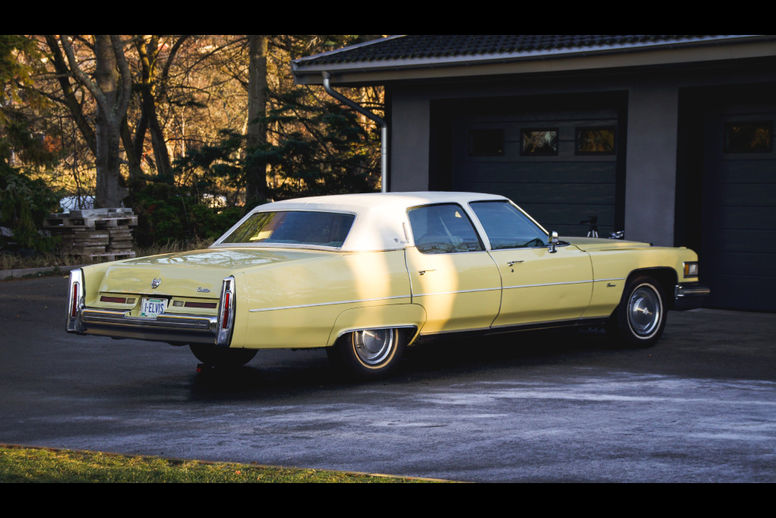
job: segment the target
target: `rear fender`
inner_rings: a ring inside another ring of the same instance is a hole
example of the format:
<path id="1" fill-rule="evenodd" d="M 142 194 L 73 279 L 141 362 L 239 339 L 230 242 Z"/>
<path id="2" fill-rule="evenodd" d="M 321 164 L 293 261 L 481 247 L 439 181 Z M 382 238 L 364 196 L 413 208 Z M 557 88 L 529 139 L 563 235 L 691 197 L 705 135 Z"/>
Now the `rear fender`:
<path id="1" fill-rule="evenodd" d="M 389 304 L 385 305 L 362 306 L 343 311 L 337 318 L 333 326 L 326 346 L 332 346 L 338 338 L 349 332 L 364 329 L 378 329 L 391 328 L 406 329 L 408 333 L 407 345 L 411 345 L 416 338 L 426 319 L 426 313 L 422 306 L 415 304 Z"/>

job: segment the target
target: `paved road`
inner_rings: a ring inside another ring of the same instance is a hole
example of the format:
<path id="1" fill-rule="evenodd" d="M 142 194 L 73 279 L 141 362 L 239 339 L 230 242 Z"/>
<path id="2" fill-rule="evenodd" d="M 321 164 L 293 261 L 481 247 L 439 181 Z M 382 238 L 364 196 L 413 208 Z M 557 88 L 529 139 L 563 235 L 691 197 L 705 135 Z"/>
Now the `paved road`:
<path id="1" fill-rule="evenodd" d="M 0 311 L 3 327 L 0 352 L 0 443 L 5 443 L 357 471 L 487 482 L 776 482 L 776 315 L 710 310 L 671 313 L 663 341 L 650 350 L 618 350 L 606 347 L 595 333 L 529 333 L 464 341 L 448 340 L 417 346 L 394 378 L 376 383 L 345 383 L 334 376 L 322 351 L 264 351 L 244 368 L 233 374 L 196 373 L 196 361 L 187 349 L 148 342 L 67 335 L 63 330 L 66 279 L 49 278 L 0 282 Z"/>

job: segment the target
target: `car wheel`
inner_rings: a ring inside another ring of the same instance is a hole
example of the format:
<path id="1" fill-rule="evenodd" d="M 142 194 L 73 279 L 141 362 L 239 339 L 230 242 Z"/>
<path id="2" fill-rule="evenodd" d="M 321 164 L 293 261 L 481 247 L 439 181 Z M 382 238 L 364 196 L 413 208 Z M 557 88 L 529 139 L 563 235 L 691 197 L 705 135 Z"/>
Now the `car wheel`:
<path id="1" fill-rule="evenodd" d="M 625 287 L 621 301 L 610 322 L 610 330 L 613 336 L 620 343 L 635 347 L 648 347 L 654 345 L 662 334 L 666 323 L 666 311 L 665 298 L 660 286 L 652 277 L 640 276 L 631 280 Z"/>
<path id="2" fill-rule="evenodd" d="M 244 365 L 250 361 L 256 354 L 258 350 L 250 349 L 233 349 L 221 347 L 209 344 L 190 344 L 190 348 L 195 357 L 203 363 L 207 365 L 218 367 L 239 367 Z"/>
<path id="3" fill-rule="evenodd" d="M 371 329 L 354 331 L 346 334 L 339 338 L 333 347 L 327 350 L 330 358 L 343 367 L 352 375 L 361 378 L 374 378 L 382 376 L 394 369 L 403 354 L 405 346 L 405 339 L 398 329 L 387 329 Z"/>

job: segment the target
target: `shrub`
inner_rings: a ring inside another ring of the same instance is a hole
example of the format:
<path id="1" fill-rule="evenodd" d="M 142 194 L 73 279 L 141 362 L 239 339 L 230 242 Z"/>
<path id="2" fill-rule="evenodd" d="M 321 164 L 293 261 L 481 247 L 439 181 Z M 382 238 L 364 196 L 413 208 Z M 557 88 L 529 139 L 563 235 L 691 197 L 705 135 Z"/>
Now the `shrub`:
<path id="1" fill-rule="evenodd" d="M 39 179 L 33 180 L 15 168 L 11 167 L 4 161 L 0 161 L 0 226 L 9 228 L 13 233 L 13 237 L 0 237 L 0 248 L 13 250 L 19 252 L 29 251 L 42 252 L 51 252 L 55 246 L 55 239 L 44 234 L 41 230 L 45 217 L 57 208 L 61 193 L 50 188 L 44 181 Z"/>
<path id="2" fill-rule="evenodd" d="M 211 207 L 203 200 L 188 190 L 161 182 L 149 182 L 144 185 L 135 187 L 130 198 L 124 202 L 130 206 L 138 217 L 138 224 L 134 231 L 135 242 L 142 247 L 173 242 L 189 242 L 214 240 L 236 222 L 243 214 L 243 207 Z"/>

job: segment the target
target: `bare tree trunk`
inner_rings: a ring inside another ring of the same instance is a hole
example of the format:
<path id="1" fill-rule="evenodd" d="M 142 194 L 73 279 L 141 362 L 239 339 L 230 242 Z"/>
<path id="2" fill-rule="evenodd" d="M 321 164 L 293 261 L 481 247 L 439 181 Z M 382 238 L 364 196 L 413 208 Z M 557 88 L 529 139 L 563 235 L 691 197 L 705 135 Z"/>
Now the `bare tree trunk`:
<path id="1" fill-rule="evenodd" d="M 93 81 L 80 69 L 68 37 L 62 37 L 61 41 L 69 62 L 72 74 L 87 87 L 97 101 L 98 109 L 96 124 L 96 164 L 97 174 L 95 207 L 118 207 L 128 191 L 120 185 L 120 173 L 119 146 L 121 138 L 121 125 L 127 110 L 131 88 L 131 78 L 128 65 L 124 56 L 122 44 L 118 36 L 96 35 L 95 40 L 95 48 L 96 68 Z"/>
<path id="2" fill-rule="evenodd" d="M 173 183 L 174 179 L 171 162 L 164 137 L 163 131 L 156 112 L 156 105 L 151 93 L 147 88 L 142 88 L 142 97 L 143 111 L 148 120 L 148 128 L 150 132 L 155 161 L 159 180 L 168 183 Z"/>
<path id="3" fill-rule="evenodd" d="M 120 171 L 119 148 L 120 138 L 119 129 L 105 120 L 101 120 L 102 116 L 98 114 L 96 129 L 97 155 L 96 166 L 97 171 L 96 182 L 95 207 L 119 207 L 128 193 L 120 184 Z"/>
<path id="4" fill-rule="evenodd" d="M 147 125 L 144 117 L 142 115 L 137 125 L 134 140 L 131 134 L 126 118 L 122 121 L 121 128 L 121 138 L 127 159 L 129 171 L 129 180 L 130 190 L 142 180 L 143 173 L 141 165 L 142 147 Z"/>
<path id="5" fill-rule="evenodd" d="M 116 56 L 108 35 L 98 35 L 95 39 L 95 51 L 96 63 L 95 78 L 97 86 L 104 96 L 109 109 L 99 109 L 96 121 L 97 172 L 96 185 L 96 207 L 119 207 L 123 197 L 119 183 L 120 171 L 119 151 L 120 135 L 120 118 L 117 124 L 113 108 L 117 105 L 119 91 Z"/>
<path id="6" fill-rule="evenodd" d="M 267 54 L 267 37 L 262 35 L 249 35 L 249 74 L 248 97 L 248 123 L 246 135 L 247 139 L 247 158 L 245 170 L 246 180 L 246 209 L 263 202 L 267 199 L 266 160 L 258 159 L 250 156 L 266 143 L 266 125 L 263 119 L 266 117 L 267 70 L 266 66 Z"/>

